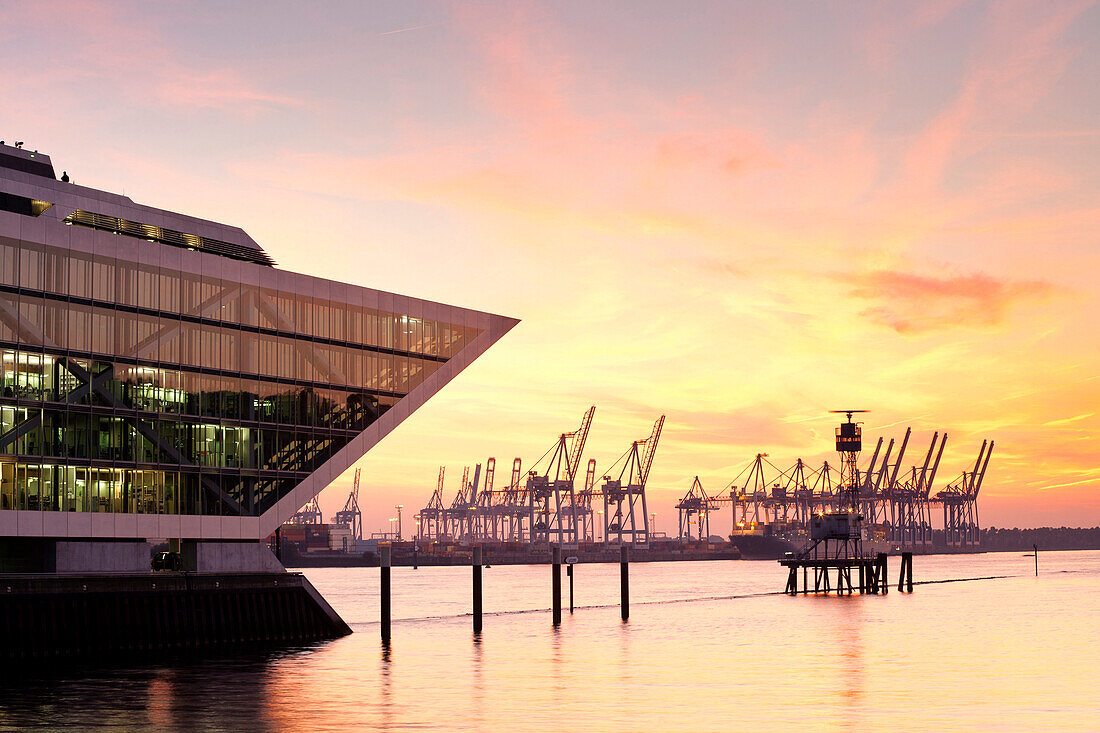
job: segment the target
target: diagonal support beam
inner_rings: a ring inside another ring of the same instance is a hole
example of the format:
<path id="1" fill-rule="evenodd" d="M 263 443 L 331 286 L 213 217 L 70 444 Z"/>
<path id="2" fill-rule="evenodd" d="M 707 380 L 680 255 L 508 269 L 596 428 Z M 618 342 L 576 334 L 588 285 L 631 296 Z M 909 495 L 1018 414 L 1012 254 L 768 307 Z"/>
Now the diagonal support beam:
<path id="1" fill-rule="evenodd" d="M 20 423 L 0 436 L 0 449 L 2 449 L 7 445 L 13 443 L 41 425 L 42 419 L 40 409 L 34 416 Z"/>
<path id="2" fill-rule="evenodd" d="M 42 411 L 38 410 L 34 416 L 26 420 L 0 436 L 0 449 L 9 444 L 14 442 L 42 424 Z M 63 402 L 70 404 L 75 403 L 89 394 L 91 387 L 87 379 L 76 374 L 67 364 L 68 359 L 62 358 L 57 360 L 58 364 L 64 367 L 82 381 L 78 387 L 66 394 Z M 81 373 L 88 375 L 82 368 Z"/>
<path id="3" fill-rule="evenodd" d="M 125 405 L 121 404 L 116 397 L 104 388 L 103 383 L 113 376 L 113 366 L 105 370 L 93 378 L 89 372 L 79 365 L 69 360 L 59 360 L 64 362 L 65 367 L 77 377 L 90 385 L 92 390 L 108 402 L 111 406 L 125 409 Z M 152 443 L 181 465 L 196 466 L 192 461 L 178 451 L 141 420 L 136 418 L 123 418 L 124 422 L 130 425 Z M 200 473 L 200 481 L 209 491 L 217 496 L 239 514 L 243 514 L 241 504 L 227 494 L 208 477 Z"/>

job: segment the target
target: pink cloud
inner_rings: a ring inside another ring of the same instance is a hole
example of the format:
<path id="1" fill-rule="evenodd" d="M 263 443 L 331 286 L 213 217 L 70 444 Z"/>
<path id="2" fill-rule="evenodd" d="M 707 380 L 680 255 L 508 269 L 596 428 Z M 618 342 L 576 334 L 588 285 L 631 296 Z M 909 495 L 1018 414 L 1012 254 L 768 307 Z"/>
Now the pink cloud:
<path id="1" fill-rule="evenodd" d="M 74 0 L 62 3 L 14 5 L 0 16 L 4 26 L 12 30 L 48 27 L 52 46 L 49 64 L 30 62 L 25 72 L 14 76 L 25 88 L 33 90 L 48 84 L 79 84 L 80 89 L 114 97 L 119 102 L 159 108 L 165 106 L 183 110 L 216 110 L 232 113 L 251 113 L 259 110 L 298 105 L 301 101 L 289 96 L 263 90 L 258 82 L 228 65 L 216 65 L 173 49 L 175 36 L 169 28 L 162 27 L 156 16 L 130 10 L 117 4 Z"/>
<path id="2" fill-rule="evenodd" d="M 166 64 L 162 74 L 162 79 L 156 86 L 157 97 L 164 103 L 175 107 L 195 109 L 211 109 L 234 112 L 247 112 L 279 107 L 301 106 L 302 100 L 290 96 L 265 92 L 253 86 L 234 72 L 226 69 L 218 69 L 204 72 L 191 69 L 172 63 Z"/>
<path id="3" fill-rule="evenodd" d="M 862 315 L 874 322 L 888 327 L 900 333 L 918 333 L 952 327 L 988 327 L 1000 325 L 1013 307 L 1022 302 L 1046 301 L 1058 291 L 1052 284 L 1040 281 L 1017 281 L 999 280 L 983 273 L 941 277 L 927 276 L 910 273 L 879 270 L 853 276 L 839 276 L 838 279 L 853 286 L 850 293 L 853 297 L 873 301 L 877 304 L 862 311 Z"/>
<path id="4" fill-rule="evenodd" d="M 909 195 L 932 192 L 939 185 L 950 166 L 956 166 L 988 144 L 989 135 L 972 133 L 1008 129 L 1022 113 L 1032 108 L 1063 73 L 1074 52 L 1062 42 L 1064 34 L 1076 18 L 1092 3 L 1085 1 L 1053 6 L 1047 3 L 1020 2 L 992 4 L 986 32 L 970 62 L 955 99 L 935 116 L 913 142 L 906 153 L 899 185 Z"/>

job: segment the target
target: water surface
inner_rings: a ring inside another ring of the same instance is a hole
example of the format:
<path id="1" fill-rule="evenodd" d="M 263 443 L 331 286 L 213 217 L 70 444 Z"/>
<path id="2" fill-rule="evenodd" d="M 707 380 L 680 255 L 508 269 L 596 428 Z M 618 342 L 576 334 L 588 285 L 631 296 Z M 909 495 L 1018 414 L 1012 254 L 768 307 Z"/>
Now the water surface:
<path id="1" fill-rule="evenodd" d="M 471 633 L 469 567 L 393 568 L 393 640 L 388 650 L 379 642 L 377 568 L 322 568 L 305 573 L 357 633 L 335 642 L 273 654 L 120 669 L 89 669 L 46 677 L 36 674 L 0 686 L 0 729 L 300 730 L 579 731 L 852 729 L 857 730 L 1099 730 L 1100 552 L 1040 553 L 1040 576 L 1034 578 L 1032 560 L 1019 553 L 915 557 L 916 580 L 990 579 L 919 585 L 913 595 L 791 598 L 780 594 L 785 572 L 773 562 L 728 561 L 632 564 L 630 621 L 619 620 L 617 565 L 578 565 L 575 591 L 577 610 L 555 630 L 551 623 L 549 566 L 497 566 L 485 569 L 485 629 L 478 639 Z"/>

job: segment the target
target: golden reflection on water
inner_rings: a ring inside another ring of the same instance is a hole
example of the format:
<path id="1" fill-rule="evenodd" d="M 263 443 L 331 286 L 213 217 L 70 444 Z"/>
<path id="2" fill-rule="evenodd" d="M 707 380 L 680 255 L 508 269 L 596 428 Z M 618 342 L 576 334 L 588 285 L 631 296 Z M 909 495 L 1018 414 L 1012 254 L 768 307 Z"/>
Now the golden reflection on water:
<path id="1" fill-rule="evenodd" d="M 837 643 L 841 651 L 841 658 L 843 662 L 841 697 L 837 702 L 837 707 L 843 710 L 846 704 L 857 710 L 863 710 L 864 686 L 864 660 L 862 635 L 864 626 L 864 604 L 859 601 L 872 599 L 843 598 L 838 600 L 842 602 L 842 613 L 844 622 L 838 627 Z M 857 723 L 854 716 L 842 716 L 840 718 L 841 727 L 848 729 L 862 726 L 862 721 Z"/>

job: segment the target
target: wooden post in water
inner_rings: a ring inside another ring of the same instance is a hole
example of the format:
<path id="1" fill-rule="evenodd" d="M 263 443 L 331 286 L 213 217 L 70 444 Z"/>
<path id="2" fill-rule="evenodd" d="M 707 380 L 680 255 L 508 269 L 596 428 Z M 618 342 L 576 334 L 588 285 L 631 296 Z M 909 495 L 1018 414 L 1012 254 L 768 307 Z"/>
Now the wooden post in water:
<path id="1" fill-rule="evenodd" d="M 560 625 L 562 616 L 561 609 L 561 550 L 560 546 L 552 547 L 552 605 L 553 617 L 552 621 L 555 626 Z"/>
<path id="2" fill-rule="evenodd" d="M 899 573 L 898 592 L 907 591 L 912 592 L 911 568 L 912 562 L 912 552 L 903 552 L 901 556 L 901 563 L 899 569 Z M 908 577 L 908 583 L 906 582 Z"/>
<path id="3" fill-rule="evenodd" d="M 629 550 L 628 545 L 623 544 L 620 549 L 621 585 L 621 617 L 624 622 L 628 620 L 629 616 Z"/>
<path id="4" fill-rule="evenodd" d="M 1033 544 L 1035 568 L 1035 575 L 1037 578 L 1038 572 L 1038 551 L 1037 544 Z"/>
<path id="5" fill-rule="evenodd" d="M 472 562 L 473 598 L 473 629 L 475 634 L 479 634 L 482 630 L 482 578 L 483 550 L 481 546 L 477 546 L 473 547 Z"/>
<path id="6" fill-rule="evenodd" d="M 571 616 L 574 612 L 574 563 L 570 562 L 567 563 L 566 572 L 569 579 L 569 607 Z"/>
<path id="7" fill-rule="evenodd" d="M 388 644 L 391 637 L 390 627 L 391 623 L 391 608 L 390 604 L 391 594 L 391 547 L 381 547 L 380 552 L 380 578 L 381 602 L 380 615 L 381 637 L 383 641 Z"/>
<path id="8" fill-rule="evenodd" d="M 888 574 L 888 557 L 886 553 L 878 553 L 876 557 L 876 576 L 878 580 L 878 584 L 882 594 L 884 595 L 888 594 L 889 583 Z"/>

